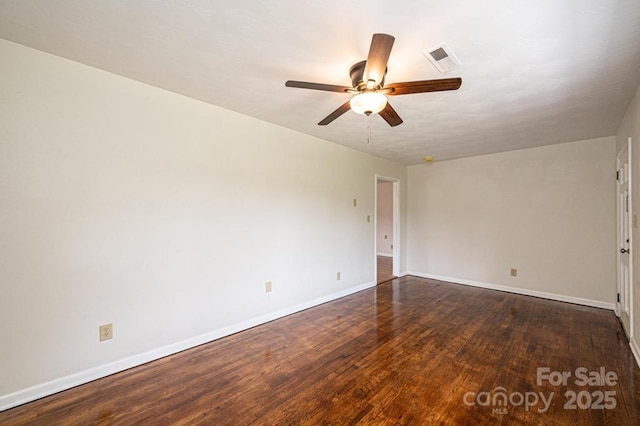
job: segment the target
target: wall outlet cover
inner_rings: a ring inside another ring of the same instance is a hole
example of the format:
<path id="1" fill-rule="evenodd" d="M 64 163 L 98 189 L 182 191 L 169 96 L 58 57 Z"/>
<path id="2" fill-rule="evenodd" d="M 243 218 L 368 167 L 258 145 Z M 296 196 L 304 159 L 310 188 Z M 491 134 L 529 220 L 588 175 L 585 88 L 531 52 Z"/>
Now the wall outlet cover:
<path id="1" fill-rule="evenodd" d="M 106 325 L 101 325 L 99 328 L 99 340 L 102 341 L 108 340 L 113 338 L 113 325 L 111 324 L 104 324 Z"/>

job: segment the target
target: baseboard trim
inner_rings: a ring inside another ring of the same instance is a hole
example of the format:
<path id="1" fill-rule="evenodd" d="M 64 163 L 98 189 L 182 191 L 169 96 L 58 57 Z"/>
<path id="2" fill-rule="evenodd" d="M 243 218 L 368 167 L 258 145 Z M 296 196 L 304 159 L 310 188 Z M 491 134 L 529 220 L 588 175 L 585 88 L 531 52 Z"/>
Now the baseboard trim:
<path id="1" fill-rule="evenodd" d="M 535 297 L 564 302 L 610 310 L 615 311 L 615 303 L 611 303 L 607 302 L 564 295 L 533 290 L 488 283 L 453 277 L 410 271 L 406 274 L 415 276 L 460 284 L 483 288 L 500 291 Z"/>
<path id="2" fill-rule="evenodd" d="M 393 257 L 393 254 L 384 253 L 380 252 L 377 252 L 377 256 L 386 257 Z"/>
<path id="3" fill-rule="evenodd" d="M 637 364 L 639 368 L 640 366 L 640 348 L 637 342 L 633 336 L 630 339 L 630 347 L 633 355 Z"/>
<path id="4" fill-rule="evenodd" d="M 92 368 L 8 394 L 0 397 L 0 412 L 65 390 L 108 376 L 179 352 L 180 352 L 254 327 L 349 295 L 375 286 L 375 282 L 369 282 L 327 295 L 232 325 L 149 351 Z"/>

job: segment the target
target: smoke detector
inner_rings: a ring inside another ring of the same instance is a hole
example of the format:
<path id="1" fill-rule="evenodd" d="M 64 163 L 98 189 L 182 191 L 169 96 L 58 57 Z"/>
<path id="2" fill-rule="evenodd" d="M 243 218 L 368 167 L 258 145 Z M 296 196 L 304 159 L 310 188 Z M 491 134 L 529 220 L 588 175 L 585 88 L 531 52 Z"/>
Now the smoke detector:
<path id="1" fill-rule="evenodd" d="M 444 42 L 422 53 L 430 61 L 439 72 L 444 74 L 461 65 L 460 61 L 447 44 Z"/>

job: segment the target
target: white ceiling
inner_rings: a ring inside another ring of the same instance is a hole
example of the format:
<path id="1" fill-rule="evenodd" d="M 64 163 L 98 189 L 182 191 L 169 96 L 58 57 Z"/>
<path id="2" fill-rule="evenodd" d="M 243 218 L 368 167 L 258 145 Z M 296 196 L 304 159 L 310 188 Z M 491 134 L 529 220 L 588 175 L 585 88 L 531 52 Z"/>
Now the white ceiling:
<path id="1" fill-rule="evenodd" d="M 407 164 L 416 164 L 428 155 L 440 160 L 613 135 L 640 81 L 640 0 L 484 0 L 307 1 L 293 0 L 233 1 L 193 0 L 0 0 L 0 37 L 347 146 Z M 463 77 L 461 90 L 391 97 L 390 101 L 405 123 L 392 129 L 379 116 L 372 117 L 372 143 L 367 143 L 367 118 L 348 112 L 326 127 L 315 124 L 348 99 L 346 94 L 287 88 L 283 84 L 290 79 L 350 86 L 349 66 L 365 58 L 374 32 L 390 33 L 397 38 L 388 64 L 387 83 L 449 77 Z M 421 53 L 442 42 L 447 42 L 462 62 L 462 66 L 442 76 Z"/>

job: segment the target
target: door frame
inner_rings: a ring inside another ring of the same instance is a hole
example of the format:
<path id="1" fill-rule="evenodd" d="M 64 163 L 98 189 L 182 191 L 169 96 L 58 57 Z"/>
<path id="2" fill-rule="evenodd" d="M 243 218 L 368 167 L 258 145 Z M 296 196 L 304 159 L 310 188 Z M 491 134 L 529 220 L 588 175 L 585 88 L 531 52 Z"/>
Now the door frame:
<path id="1" fill-rule="evenodd" d="M 378 220 L 377 216 L 378 188 L 378 181 L 392 182 L 393 217 L 392 219 L 393 225 L 392 224 L 393 235 L 392 242 L 393 246 L 392 253 L 392 274 L 398 278 L 400 275 L 400 234 L 401 230 L 400 225 L 400 180 L 396 178 L 375 174 L 374 185 L 375 185 L 374 196 L 374 219 L 373 223 L 374 227 L 373 253 L 374 275 L 374 283 L 377 283 L 377 224 Z"/>
<path id="2" fill-rule="evenodd" d="M 632 189 L 633 179 L 632 166 L 633 162 L 632 151 L 632 138 L 628 136 L 626 149 L 627 153 L 628 175 L 628 203 L 630 211 L 627 217 L 628 234 L 629 240 L 628 247 L 633 249 L 633 199 L 633 187 Z M 621 257 L 620 248 L 623 247 L 623 243 L 620 239 L 621 217 L 620 186 L 616 179 L 616 248 L 617 294 L 623 294 L 622 289 Z M 633 309 L 633 292 L 634 274 L 633 267 L 634 263 L 633 258 L 635 254 L 633 251 L 629 256 L 629 272 L 628 285 L 629 319 L 628 330 L 624 329 L 628 334 L 629 340 L 633 335 L 634 330 Z M 619 318 L 622 313 L 621 303 L 616 296 L 615 312 Z M 620 156 L 626 148 L 624 148 L 616 154 L 616 170 L 620 173 Z"/>

